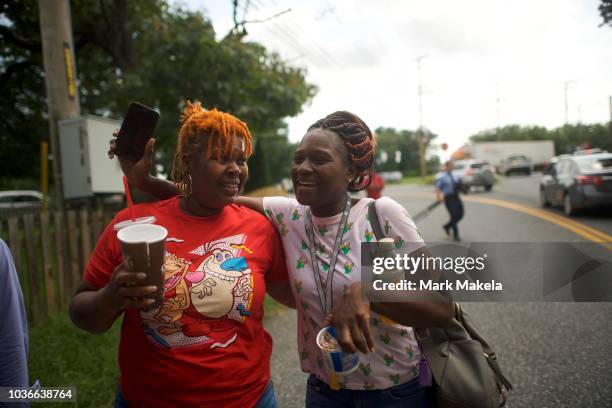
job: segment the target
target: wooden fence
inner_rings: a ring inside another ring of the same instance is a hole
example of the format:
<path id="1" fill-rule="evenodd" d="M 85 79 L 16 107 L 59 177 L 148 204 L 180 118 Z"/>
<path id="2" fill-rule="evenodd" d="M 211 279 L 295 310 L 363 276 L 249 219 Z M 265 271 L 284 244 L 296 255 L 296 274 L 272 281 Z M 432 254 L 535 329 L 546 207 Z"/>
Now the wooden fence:
<path id="1" fill-rule="evenodd" d="M 42 211 L 35 209 L 0 215 L 0 236 L 9 246 L 15 263 L 24 296 L 29 321 L 36 323 L 58 310 L 67 306 L 72 295 L 79 284 L 88 259 L 103 230 L 120 208 L 115 205 L 94 208 L 87 206 L 68 210 L 63 213 L 59 211 Z"/>

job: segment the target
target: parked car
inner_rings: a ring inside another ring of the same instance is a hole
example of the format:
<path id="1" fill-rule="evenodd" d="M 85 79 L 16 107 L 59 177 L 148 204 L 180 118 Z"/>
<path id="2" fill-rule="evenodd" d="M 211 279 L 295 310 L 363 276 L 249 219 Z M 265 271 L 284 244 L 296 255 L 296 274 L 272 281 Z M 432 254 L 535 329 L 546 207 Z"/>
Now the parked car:
<path id="1" fill-rule="evenodd" d="M 602 153 L 587 155 L 575 155 L 562 158 L 552 167 L 549 173 L 544 175 L 540 183 L 540 201 L 542 206 L 562 206 L 568 216 L 573 215 L 579 210 L 599 207 L 612 206 L 612 153 Z"/>
<path id="2" fill-rule="evenodd" d="M 42 205 L 43 195 L 41 192 L 30 190 L 13 190 L 9 191 L 0 191 L 0 209 L 13 208 L 18 208 L 39 207 Z"/>
<path id="3" fill-rule="evenodd" d="M 453 175 L 459 176 L 464 187 L 468 188 L 476 186 L 482 186 L 487 191 L 491 190 L 495 182 L 495 178 L 491 166 L 488 161 L 473 159 L 471 160 L 459 160 L 453 162 Z"/>
<path id="4" fill-rule="evenodd" d="M 573 154 L 576 155 L 587 155 L 601 153 L 609 153 L 605 150 L 603 150 L 599 148 L 591 148 L 589 149 L 579 149 L 575 150 Z"/>
<path id="5" fill-rule="evenodd" d="M 524 155 L 517 154 L 515 155 L 511 155 L 502 161 L 499 168 L 500 174 L 507 176 L 513 173 L 520 173 L 530 175 L 532 171 L 532 164 L 529 158 Z"/>

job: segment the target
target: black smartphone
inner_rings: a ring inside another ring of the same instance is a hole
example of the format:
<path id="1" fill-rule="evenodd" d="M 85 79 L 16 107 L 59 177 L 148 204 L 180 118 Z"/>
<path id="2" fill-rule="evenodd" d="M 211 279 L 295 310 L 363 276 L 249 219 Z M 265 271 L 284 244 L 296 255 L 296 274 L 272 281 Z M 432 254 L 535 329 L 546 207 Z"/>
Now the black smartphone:
<path id="1" fill-rule="evenodd" d="M 123 121 L 117 137 L 115 153 L 121 158 L 136 162 L 142 158 L 147 141 L 153 136 L 153 132 L 159 117 L 158 112 L 144 105 L 137 102 L 132 102 L 129 107 Z"/>

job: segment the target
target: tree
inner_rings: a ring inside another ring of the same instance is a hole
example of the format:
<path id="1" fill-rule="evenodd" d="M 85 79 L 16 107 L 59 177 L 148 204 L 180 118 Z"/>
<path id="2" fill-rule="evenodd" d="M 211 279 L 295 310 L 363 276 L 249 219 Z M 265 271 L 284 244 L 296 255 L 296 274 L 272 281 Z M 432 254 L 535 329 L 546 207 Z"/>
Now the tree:
<path id="1" fill-rule="evenodd" d="M 266 139 L 261 139 L 255 142 L 253 155 L 249 163 L 249 178 L 245 190 L 250 191 L 270 185 L 272 181 L 270 173 L 270 167 L 265 152 L 265 147 Z"/>
<path id="2" fill-rule="evenodd" d="M 566 125 L 551 130 L 538 126 L 529 126 L 511 125 L 503 127 L 499 131 L 499 137 L 496 130 L 486 130 L 470 137 L 471 142 L 508 141 L 553 140 L 557 154 L 571 153 L 585 145 L 593 147 L 597 147 L 605 150 L 612 151 L 612 141 L 607 126 L 602 124 L 578 124 L 576 125 Z"/>
<path id="3" fill-rule="evenodd" d="M 399 131 L 393 128 L 387 128 L 381 127 L 375 130 L 377 138 L 377 145 L 376 168 L 379 171 L 400 171 L 405 175 L 415 175 L 420 174 L 419 165 L 419 150 L 418 135 L 416 131 L 402 130 Z M 425 136 L 425 150 L 426 152 L 431 143 L 438 135 L 426 131 Z M 436 170 L 437 158 L 427 162 L 428 174 Z M 400 153 L 400 161 L 396 162 L 395 157 L 398 150 Z M 386 154 L 387 160 L 383 160 Z"/>
<path id="4" fill-rule="evenodd" d="M 124 0 L 73 0 L 71 4 L 76 58 L 82 112 L 120 118 L 131 101 L 135 100 L 160 109 L 161 117 L 155 132 L 160 162 L 168 172 L 177 137 L 180 111 L 185 100 L 201 100 L 207 108 L 215 107 L 233 114 L 245 121 L 256 139 L 262 135 L 275 138 L 286 129 L 284 118 L 299 113 L 304 103 L 314 96 L 316 88 L 305 81 L 305 71 L 289 66 L 276 54 L 268 52 L 262 45 L 232 35 L 218 41 L 211 23 L 203 14 L 171 6 L 164 0 L 143 0 L 136 2 Z M 31 27 L 39 27 L 36 0 L 3 2 L 0 11 L 0 35 L 3 45 L 0 51 L 0 70 L 3 80 L 0 86 L 3 96 L 0 108 L 6 125 L 0 131 L 0 139 L 3 143 L 0 167 L 7 176 L 37 175 L 37 157 L 38 142 L 46 137 L 47 132 L 44 114 L 46 108 L 39 33 Z"/>
<path id="5" fill-rule="evenodd" d="M 0 3 L 0 64 L 0 113 L 2 120 L 0 127 L 0 175 L 7 178 L 3 182 L 8 183 L 11 177 L 35 177 L 38 173 L 34 170 L 39 162 L 38 154 L 40 142 L 48 132 L 43 116 L 46 105 L 44 96 L 45 88 L 43 80 L 42 59 L 36 1 L 19 2 L 14 0 Z"/>
<path id="6" fill-rule="evenodd" d="M 603 21 L 600 26 L 607 24 L 608 25 L 612 26 L 612 0 L 601 0 L 601 2 L 598 8 Z"/>

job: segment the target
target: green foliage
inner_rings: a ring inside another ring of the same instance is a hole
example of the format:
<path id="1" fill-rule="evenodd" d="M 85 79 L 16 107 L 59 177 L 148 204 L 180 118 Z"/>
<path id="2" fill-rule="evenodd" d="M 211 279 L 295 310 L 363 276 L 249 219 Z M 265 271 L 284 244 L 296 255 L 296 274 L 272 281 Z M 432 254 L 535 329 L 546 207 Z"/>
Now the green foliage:
<path id="1" fill-rule="evenodd" d="M 52 387 L 71 386 L 77 389 L 78 407 L 96 407 L 111 406 L 115 396 L 115 390 L 118 379 L 117 353 L 121 322 L 120 318 L 108 332 L 102 335 L 93 335 L 74 327 L 67 314 L 64 312 L 56 316 L 51 317 L 37 326 L 30 328 L 29 339 L 30 345 L 28 363 L 30 383 L 38 379 L 43 387 Z M 54 403 L 41 404 L 37 406 L 66 406 L 66 404 Z"/>
<path id="2" fill-rule="evenodd" d="M 612 26 L 612 0 L 600 0 L 600 4 L 598 8 L 603 21 L 601 25 L 605 25 L 606 24 L 610 26 Z"/>
<path id="3" fill-rule="evenodd" d="M 283 118 L 299 114 L 304 103 L 314 96 L 316 88 L 305 81 L 305 71 L 289 66 L 276 54 L 268 52 L 261 44 L 246 41 L 232 34 L 218 41 L 211 23 L 202 13 L 169 6 L 165 0 L 143 0 L 136 2 L 124 0 L 103 0 L 97 1 L 73 0 L 71 7 L 81 106 L 82 112 L 113 117 L 122 117 L 130 101 L 137 100 L 160 109 L 161 117 L 155 132 L 159 160 L 168 172 L 176 142 L 179 124 L 179 114 L 186 100 L 202 100 L 207 108 L 215 107 L 233 114 L 246 122 L 255 137 L 276 136 L 285 126 Z M 38 155 L 38 142 L 47 136 L 47 125 L 43 116 L 46 109 L 37 6 L 34 0 L 19 1 L 11 0 L 1 5 L 0 34 L 3 44 L 0 53 L 0 71 L 4 79 L 0 85 L 3 96 L 0 108 L 6 123 L 0 131 L 0 141 L 4 144 L 0 159 L 2 175 L 38 175 Z"/>
<path id="4" fill-rule="evenodd" d="M 249 179 L 245 188 L 246 192 L 270 185 L 271 184 L 271 180 L 269 164 L 267 157 L 267 153 L 265 149 L 265 138 L 256 142 L 253 155 L 249 161 Z"/>
<path id="5" fill-rule="evenodd" d="M 266 148 L 266 155 L 271 173 L 271 181 L 274 183 L 278 183 L 284 178 L 290 177 L 290 172 L 292 159 L 294 152 L 297 147 L 297 143 L 288 143 L 286 137 L 280 137 L 267 139 L 266 140 L 267 145 L 263 146 Z"/>
<path id="6" fill-rule="evenodd" d="M 43 119 L 43 111 L 47 108 L 44 96 L 45 90 L 43 78 L 41 49 L 38 28 L 38 9 L 35 1 L 6 0 L 0 3 L 0 95 L 0 115 L 2 119 L 0 126 L 0 174 L 6 177 L 38 177 L 38 169 L 40 144 L 47 132 L 47 126 Z"/>
<path id="7" fill-rule="evenodd" d="M 557 154 L 571 153 L 585 145 L 600 148 L 605 150 L 612 151 L 612 129 L 602 124 L 578 124 L 576 125 L 568 125 L 550 130 L 543 127 L 535 126 L 527 126 L 511 125 L 504 127 L 499 130 L 499 136 L 497 130 L 489 130 L 470 137 L 471 142 L 504 141 L 520 141 L 553 140 Z"/>
<path id="8" fill-rule="evenodd" d="M 377 138 L 376 171 L 400 171 L 406 176 L 410 176 L 420 174 L 419 155 L 419 145 L 417 132 L 408 130 L 397 130 L 393 128 L 387 128 L 381 127 L 375 130 Z M 437 157 L 427 161 L 427 171 L 430 173 L 437 170 L 438 166 L 438 160 Z M 433 133 L 425 132 L 425 152 L 437 135 Z M 401 159 L 399 163 L 395 163 L 395 151 L 401 152 Z M 382 159 L 384 151 L 388 157 L 385 163 Z"/>

